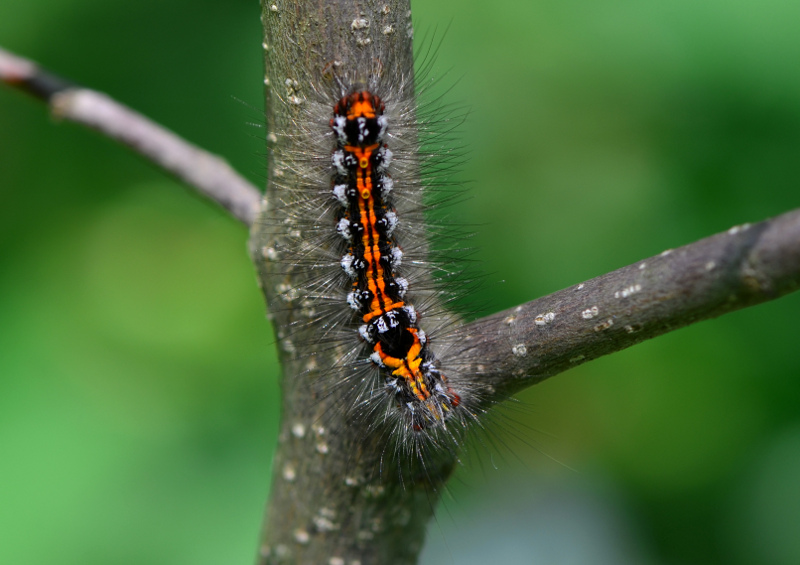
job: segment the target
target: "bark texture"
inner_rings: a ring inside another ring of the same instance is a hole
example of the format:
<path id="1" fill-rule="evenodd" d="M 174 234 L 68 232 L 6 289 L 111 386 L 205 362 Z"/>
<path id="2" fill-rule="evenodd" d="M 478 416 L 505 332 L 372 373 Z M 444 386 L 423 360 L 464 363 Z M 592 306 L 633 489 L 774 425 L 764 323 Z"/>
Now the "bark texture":
<path id="1" fill-rule="evenodd" d="M 483 396 L 491 403 L 575 366 L 687 325 L 780 297 L 800 288 L 800 210 L 794 210 L 772 219 L 739 226 L 682 247 L 665 251 L 660 254 L 519 306 L 472 322 L 459 330 L 459 346 L 450 352 L 464 373 L 474 375 L 476 386 L 485 388 Z"/>
<path id="2" fill-rule="evenodd" d="M 279 188 L 300 184 L 296 169 L 286 164 L 304 150 L 302 136 L 292 135 L 298 120 L 304 119 L 306 102 L 323 80 L 335 80 L 332 70 L 352 67 L 342 74 L 357 75 L 359 65 L 375 65 L 375 53 L 381 54 L 379 63 L 384 72 L 413 77 L 413 61 L 409 2 L 405 1 L 360 2 L 320 0 L 304 2 L 265 2 L 263 6 L 266 100 L 269 140 L 269 182 L 262 217 L 256 221 L 251 238 L 251 252 L 279 339 L 283 401 L 278 448 L 273 461 L 272 487 L 259 555 L 259 564 L 297 563 L 320 564 L 415 564 L 438 495 L 422 477 L 404 484 L 378 437 L 365 441 L 363 431 L 347 422 L 337 390 L 324 397 L 314 394 L 311 385 L 324 372 L 328 379 L 341 352 L 333 348 L 321 348 L 311 356 L 290 344 L 316 342 L 302 310 L 314 309 L 313 299 L 295 308 L 285 303 L 286 287 L 301 287 L 314 275 L 301 265 L 296 268 L 270 260 L 270 249 L 292 249 L 291 225 L 273 229 L 292 216 L 281 216 Z M 432 476 L 447 476 L 454 465 L 453 456 L 440 461 Z M 404 33 L 384 33 L 389 28 Z"/>

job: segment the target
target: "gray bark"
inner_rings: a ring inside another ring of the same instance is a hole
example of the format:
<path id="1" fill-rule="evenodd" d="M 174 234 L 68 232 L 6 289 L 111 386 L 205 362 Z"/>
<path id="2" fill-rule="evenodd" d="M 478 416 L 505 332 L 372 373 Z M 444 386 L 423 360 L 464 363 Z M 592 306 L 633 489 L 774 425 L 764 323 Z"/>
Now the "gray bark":
<path id="1" fill-rule="evenodd" d="M 373 65 L 378 52 L 383 72 L 413 77 L 411 33 L 381 33 L 389 26 L 397 30 L 410 30 L 410 7 L 407 1 L 360 2 L 320 0 L 308 2 L 265 1 L 262 17 L 265 31 L 266 102 L 269 137 L 269 178 L 264 211 L 254 225 L 250 249 L 279 339 L 283 395 L 279 441 L 273 464 L 272 487 L 260 549 L 259 563 L 415 564 L 439 494 L 423 479 L 404 481 L 394 459 L 386 456 L 386 445 L 377 434 L 366 436 L 340 408 L 344 400 L 340 388 L 321 398 L 310 387 L 323 373 L 330 380 L 340 352 L 332 348 L 318 348 L 312 356 L 287 345 L 287 331 L 291 331 L 291 342 L 310 344 L 317 341 L 300 308 L 285 307 L 285 287 L 302 287 L 313 275 L 301 265 L 290 267 L 287 262 L 272 262 L 264 249 L 297 249 L 297 243 L 290 239 L 292 215 L 278 204 L 283 199 L 279 191 L 304 183 L 291 161 L 305 150 L 306 137 L 296 134 L 315 90 L 322 82 L 335 80 L 327 71 L 357 77 L 360 65 Z M 437 479 L 448 476 L 456 456 L 450 453 L 426 471 Z M 368 27 L 353 22 L 357 20 L 369 22 Z"/>

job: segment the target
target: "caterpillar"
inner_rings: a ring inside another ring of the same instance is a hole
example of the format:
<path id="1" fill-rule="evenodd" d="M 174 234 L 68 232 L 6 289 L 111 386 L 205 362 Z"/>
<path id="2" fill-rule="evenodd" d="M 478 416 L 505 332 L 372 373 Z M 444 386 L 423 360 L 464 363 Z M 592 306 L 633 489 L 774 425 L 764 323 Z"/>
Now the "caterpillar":
<path id="1" fill-rule="evenodd" d="M 362 315 L 363 324 L 359 329 L 360 338 L 372 346 L 371 362 L 382 369 L 387 389 L 394 394 L 398 406 L 411 429 L 417 431 L 443 423 L 460 404 L 460 397 L 448 384 L 428 346 L 428 338 L 417 322 L 418 317 L 414 306 L 403 301 L 408 291 L 408 280 L 395 274 L 402 262 L 402 252 L 392 237 L 399 221 L 391 203 L 393 180 L 387 171 L 391 163 L 392 154 L 384 140 L 388 126 L 383 102 L 366 90 L 342 98 L 335 106 L 331 126 L 335 134 L 337 147 L 332 158 L 334 167 L 333 194 L 344 209 L 336 228 L 348 245 L 348 250 L 342 259 L 342 267 L 353 283 L 346 299 L 351 308 Z"/>
<path id="2" fill-rule="evenodd" d="M 452 240 L 461 235 L 452 222 L 431 222 L 427 212 L 461 191 L 450 189 L 449 171 L 461 155 L 450 146 L 450 127 L 459 115 L 450 109 L 418 102 L 421 93 L 413 76 L 389 75 L 380 59 L 363 57 L 352 70 L 331 66 L 305 84 L 287 78 L 281 102 L 291 108 L 293 118 L 272 128 L 269 141 L 274 147 L 270 174 L 277 197 L 270 201 L 252 240 L 274 277 L 286 281 L 266 290 L 270 317 L 280 319 L 277 338 L 286 362 L 296 363 L 298 378 L 283 385 L 310 387 L 317 404 L 309 419 L 324 424 L 334 418 L 346 419 L 355 441 L 380 442 L 383 457 L 376 465 L 382 472 L 392 466 L 405 476 L 425 476 L 439 452 L 457 456 L 466 427 L 483 413 L 478 392 L 452 361 L 444 363 L 442 353 L 454 344 L 447 334 L 460 320 L 448 307 L 465 288 L 461 267 L 451 257 Z M 430 232 L 438 245 L 432 252 L 427 237 Z"/>

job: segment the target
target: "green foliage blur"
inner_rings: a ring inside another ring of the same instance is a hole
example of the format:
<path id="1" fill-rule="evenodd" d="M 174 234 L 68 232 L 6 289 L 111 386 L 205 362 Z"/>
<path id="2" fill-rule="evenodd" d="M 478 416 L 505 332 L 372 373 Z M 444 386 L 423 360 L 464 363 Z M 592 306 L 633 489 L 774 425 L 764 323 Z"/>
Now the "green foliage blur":
<path id="1" fill-rule="evenodd" d="M 137 157 L 95 133 L 50 119 L 41 104 L 0 87 L 0 563 L 83 565 L 251 563 L 255 552 L 279 413 L 275 348 L 246 248 L 246 229 Z M 779 214 L 800 205 L 800 4 L 788 1 L 510 1 L 436 0 L 414 5 L 418 45 L 447 27 L 433 76 L 443 76 L 447 99 L 471 110 L 459 133 L 470 154 L 461 171 L 469 197 L 447 211 L 478 233 L 467 242 L 487 279 L 474 298 L 488 314 L 737 225 Z M 576 369 L 528 390 L 471 445 L 430 533 L 423 563 L 652 564 L 795 564 L 800 562 L 800 370 L 796 334 L 800 296 L 796 295 L 690 327 Z M 259 186 L 265 182 L 263 124 L 259 9 L 256 2 L 4 0 L 0 5 L 0 45 L 114 97 L 226 159 Z"/>

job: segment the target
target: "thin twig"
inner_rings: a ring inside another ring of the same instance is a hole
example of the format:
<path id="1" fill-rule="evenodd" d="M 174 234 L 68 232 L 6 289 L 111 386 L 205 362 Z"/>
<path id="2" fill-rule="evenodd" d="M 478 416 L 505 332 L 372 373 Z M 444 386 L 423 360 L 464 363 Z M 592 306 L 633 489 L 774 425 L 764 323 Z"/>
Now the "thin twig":
<path id="1" fill-rule="evenodd" d="M 241 176 L 222 158 L 198 147 L 102 93 L 81 87 L 44 70 L 31 61 L 0 49 L 0 81 L 34 96 L 48 103 L 55 117 L 75 122 L 93 129 L 129 147 L 227 210 L 236 218 L 248 226 L 252 224 L 260 208 L 261 194 L 258 189 Z"/>

